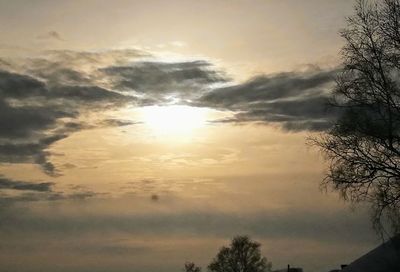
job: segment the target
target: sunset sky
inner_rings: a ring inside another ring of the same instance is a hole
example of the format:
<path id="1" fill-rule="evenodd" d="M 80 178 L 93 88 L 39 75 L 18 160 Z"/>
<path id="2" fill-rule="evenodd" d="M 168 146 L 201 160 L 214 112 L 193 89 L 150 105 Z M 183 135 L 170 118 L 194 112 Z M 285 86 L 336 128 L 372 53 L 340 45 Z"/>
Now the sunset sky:
<path id="1" fill-rule="evenodd" d="M 221 247 L 236 235 L 247 235 L 262 244 L 262 251 L 276 270 L 291 265 L 304 268 L 305 272 L 329 271 L 366 253 L 381 241 L 370 228 L 369 215 L 362 206 L 354 210 L 335 193 L 322 191 L 320 187 L 326 165 L 319 151 L 306 144 L 307 138 L 315 136 L 329 128 L 338 114 L 325 106 L 341 62 L 339 53 L 343 43 L 338 33 L 353 10 L 352 0 L 112 0 L 63 1 L 45 0 L 0 0 L 0 182 L 0 263 L 3 270 L 25 272 L 109 271 L 164 272 L 181 271 L 186 260 L 205 268 Z"/>

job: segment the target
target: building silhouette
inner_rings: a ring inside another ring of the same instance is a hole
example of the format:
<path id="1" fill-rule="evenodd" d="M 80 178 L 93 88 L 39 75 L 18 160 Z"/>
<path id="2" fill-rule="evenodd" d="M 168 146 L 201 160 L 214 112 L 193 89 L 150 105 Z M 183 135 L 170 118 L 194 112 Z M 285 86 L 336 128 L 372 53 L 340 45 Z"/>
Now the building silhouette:
<path id="1" fill-rule="evenodd" d="M 342 267 L 341 272 L 400 272 L 400 235 L 398 235 L 364 255 L 354 261 L 347 266 Z"/>

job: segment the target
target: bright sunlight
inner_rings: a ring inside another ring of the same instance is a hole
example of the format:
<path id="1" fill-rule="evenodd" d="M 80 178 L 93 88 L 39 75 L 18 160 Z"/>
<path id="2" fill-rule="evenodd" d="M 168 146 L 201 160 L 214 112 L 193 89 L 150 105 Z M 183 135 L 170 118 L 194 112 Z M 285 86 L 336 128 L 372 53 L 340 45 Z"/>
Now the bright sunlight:
<path id="1" fill-rule="evenodd" d="M 152 106 L 141 108 L 141 118 L 144 124 L 148 126 L 156 135 L 161 136 L 176 137 L 189 136 L 197 129 L 203 127 L 206 123 L 208 110 L 204 108 L 199 108 L 180 105 L 175 105 L 171 106 Z"/>

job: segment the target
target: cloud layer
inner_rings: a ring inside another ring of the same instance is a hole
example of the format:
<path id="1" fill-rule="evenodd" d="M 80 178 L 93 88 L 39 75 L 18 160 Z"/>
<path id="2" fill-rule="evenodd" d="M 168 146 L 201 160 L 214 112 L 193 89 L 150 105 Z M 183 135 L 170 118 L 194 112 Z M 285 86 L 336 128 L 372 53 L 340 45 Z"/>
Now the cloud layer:
<path id="1" fill-rule="evenodd" d="M 223 109 L 228 109 L 236 112 L 235 117 L 221 120 L 218 120 L 222 122 L 245 122 L 254 121 L 266 123 L 277 123 L 289 130 L 323 130 L 330 127 L 337 114 L 337 111 L 328 111 L 328 97 L 337 70 L 327 70 L 317 70 L 306 72 L 298 72 L 282 73 L 274 75 L 261 75 L 241 84 L 215 89 L 204 95 L 198 101 L 199 105 Z"/>
<path id="2" fill-rule="evenodd" d="M 238 84 L 233 84 L 223 71 L 217 69 L 209 62 L 202 60 L 182 62 L 162 62 L 153 57 L 149 53 L 136 50 L 112 50 L 100 52 L 50 51 L 41 56 L 25 60 L 9 60 L 0 62 L 0 115 L 0 162 L 29 162 L 38 164 L 47 175 L 56 176 L 61 174 L 49 160 L 49 147 L 56 142 L 67 137 L 73 132 L 98 126 L 120 126 L 136 124 L 135 120 L 117 119 L 98 120 L 84 123 L 80 118 L 83 113 L 92 113 L 121 108 L 127 105 L 136 106 L 181 104 L 200 107 L 204 107 L 233 112 L 231 117 L 213 122 L 257 122 L 267 124 L 277 124 L 288 130 L 300 130 L 319 131 L 328 128 L 335 119 L 338 111 L 328 111 L 326 106 L 336 70 L 323 70 L 315 68 L 305 72 L 290 72 L 268 75 L 260 75 Z"/>

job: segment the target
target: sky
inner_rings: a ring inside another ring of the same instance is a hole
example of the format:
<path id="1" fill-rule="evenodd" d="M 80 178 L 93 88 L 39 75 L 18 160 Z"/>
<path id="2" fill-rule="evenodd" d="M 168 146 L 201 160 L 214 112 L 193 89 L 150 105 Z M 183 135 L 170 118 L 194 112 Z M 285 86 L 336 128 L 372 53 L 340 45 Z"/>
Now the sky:
<path id="1" fill-rule="evenodd" d="M 192 0 L 102 1 L 0 0 L 0 195 L 0 262 L 3 270 L 13 272 L 115 271 L 162 272 L 181 271 L 185 262 L 192 261 L 205 268 L 223 245 L 236 235 L 247 235 L 262 244 L 262 252 L 277 270 L 290 265 L 304 268 L 305 272 L 328 271 L 359 257 L 381 242 L 371 229 L 368 210 L 362 206 L 353 207 L 341 200 L 338 194 L 320 186 L 328 165 L 319 151 L 307 144 L 307 139 L 316 137 L 331 127 L 339 113 L 326 107 L 340 64 L 340 48 L 344 45 L 338 31 L 345 26 L 345 17 L 351 15 L 354 2 L 347 0 Z"/>

